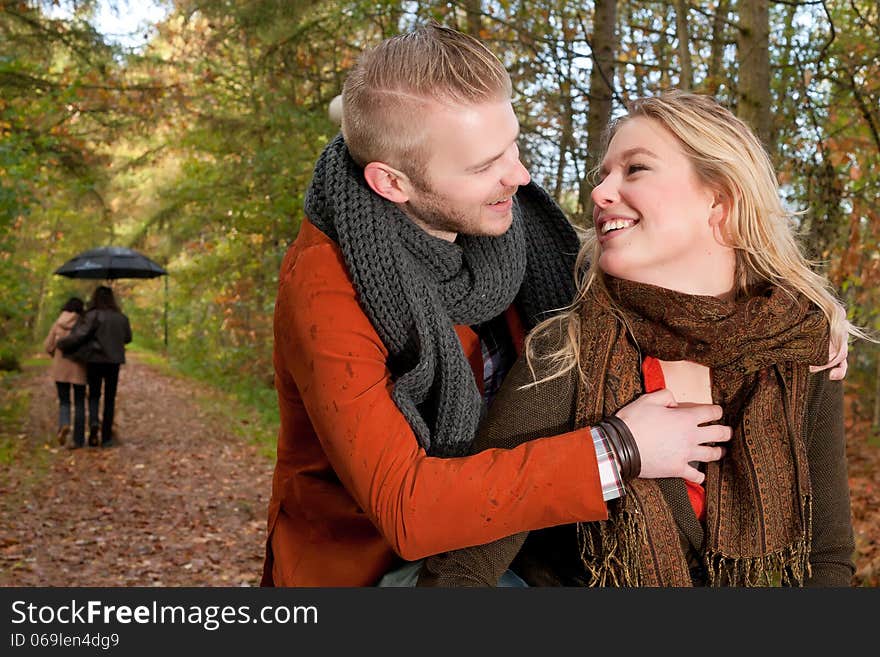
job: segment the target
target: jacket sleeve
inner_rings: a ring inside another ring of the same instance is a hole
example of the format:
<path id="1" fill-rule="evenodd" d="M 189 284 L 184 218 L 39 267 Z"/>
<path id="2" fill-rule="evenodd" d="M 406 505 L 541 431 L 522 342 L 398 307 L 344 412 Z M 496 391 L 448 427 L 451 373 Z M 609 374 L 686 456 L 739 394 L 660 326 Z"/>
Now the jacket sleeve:
<path id="1" fill-rule="evenodd" d="M 845 444 L 843 401 L 843 385 L 841 381 L 829 381 L 827 371 L 814 374 L 813 388 L 808 398 L 807 418 L 813 425 L 807 436 L 808 460 L 813 494 L 812 517 L 811 577 L 806 581 L 806 586 L 843 587 L 851 586 L 854 569 L 852 558 L 855 549 L 851 516 Z"/>
<path id="2" fill-rule="evenodd" d="M 131 342 L 133 337 L 129 320 L 127 316 L 123 314 L 125 330 L 124 339 L 124 343 L 127 344 Z"/>
<path id="3" fill-rule="evenodd" d="M 387 351 L 359 305 L 338 253 L 330 246 L 308 246 L 282 274 L 276 306 L 275 360 L 280 403 L 284 406 L 284 390 L 295 384 L 320 443 L 340 481 L 394 549 L 404 559 L 415 560 L 428 555 L 494 540 L 528 529 L 607 517 L 592 440 L 586 430 L 567 432 L 559 436 L 531 441 L 511 450 L 489 449 L 473 456 L 445 459 L 427 456 L 391 397 L 393 382 L 386 366 Z"/>
<path id="4" fill-rule="evenodd" d="M 89 311 L 84 314 L 76 323 L 70 333 L 65 337 L 57 341 L 56 346 L 66 353 L 73 351 L 86 341 L 96 329 L 97 321 L 97 313 L 93 311 Z"/>
<path id="5" fill-rule="evenodd" d="M 43 347 L 45 351 L 48 355 L 53 356 L 56 348 L 56 326 L 54 323 L 44 341 Z"/>
<path id="6" fill-rule="evenodd" d="M 551 435 L 573 429 L 576 384 L 573 372 L 539 384 L 529 386 L 534 380 L 543 378 L 548 372 L 542 370 L 540 364 L 536 365 L 537 370 L 533 376 L 524 357 L 520 357 L 506 379 L 474 443 L 474 451 L 497 447 L 512 448 L 545 435 Z M 528 537 L 527 531 L 485 544 L 452 551 L 433 556 L 424 561 L 417 586 L 454 587 L 483 586 L 497 586 L 499 579 L 510 566 Z M 555 341 L 548 344 L 546 337 L 544 342 L 538 345 L 537 351 L 547 353 L 558 346 Z"/>

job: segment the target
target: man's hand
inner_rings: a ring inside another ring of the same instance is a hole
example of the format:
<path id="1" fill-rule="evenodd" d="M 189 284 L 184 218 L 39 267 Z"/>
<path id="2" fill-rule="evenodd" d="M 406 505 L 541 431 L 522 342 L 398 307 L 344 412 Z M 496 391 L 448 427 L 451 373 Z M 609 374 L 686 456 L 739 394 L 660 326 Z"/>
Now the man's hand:
<path id="1" fill-rule="evenodd" d="M 678 406 L 671 392 L 667 388 L 640 397 L 618 411 L 617 416 L 626 423 L 637 443 L 641 460 L 640 478 L 680 477 L 698 484 L 703 482 L 705 475 L 692 466 L 691 462 L 709 462 L 719 460 L 723 454 L 723 448 L 709 444 L 728 441 L 732 434 L 731 428 L 723 425 L 711 425 L 703 427 L 698 425 L 718 420 L 722 417 L 722 408 L 717 405 L 701 404 Z"/>

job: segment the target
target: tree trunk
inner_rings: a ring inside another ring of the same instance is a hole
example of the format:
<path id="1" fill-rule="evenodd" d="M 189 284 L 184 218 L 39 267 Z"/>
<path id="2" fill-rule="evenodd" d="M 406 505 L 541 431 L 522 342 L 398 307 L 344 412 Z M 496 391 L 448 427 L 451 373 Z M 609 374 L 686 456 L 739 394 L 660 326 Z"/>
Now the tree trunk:
<path id="1" fill-rule="evenodd" d="M 564 78 L 560 76 L 559 87 L 562 114 L 560 121 L 562 129 L 559 146 L 559 154 L 553 195 L 556 201 L 560 202 L 564 184 L 564 176 L 568 153 L 573 141 L 573 109 L 571 95 L 571 87 L 570 78 Z"/>
<path id="2" fill-rule="evenodd" d="M 477 38 L 481 38 L 480 33 L 482 28 L 481 17 L 482 11 L 481 0 L 465 0 L 464 4 L 466 13 L 466 29 L 467 33 Z"/>
<path id="3" fill-rule="evenodd" d="M 37 305 L 35 317 L 35 320 L 30 328 L 30 338 L 36 342 L 40 340 L 42 336 L 38 333 L 38 329 L 44 325 L 43 318 L 45 311 L 46 283 L 45 277 L 40 278 L 37 296 Z"/>
<path id="4" fill-rule="evenodd" d="M 691 58 L 689 44 L 690 40 L 688 30 L 688 0 L 676 0 L 676 31 L 678 43 L 678 51 L 680 70 L 679 88 L 688 91 L 692 89 L 693 79 Z"/>
<path id="5" fill-rule="evenodd" d="M 783 30 L 783 53 L 780 61 L 783 68 L 791 70 L 783 75 L 783 79 L 790 79 L 799 74 L 799 72 L 796 67 L 792 67 L 792 52 L 795 47 L 795 41 L 797 34 L 794 24 L 794 20 L 797 9 L 796 5 L 789 5 L 786 9 Z"/>
<path id="6" fill-rule="evenodd" d="M 739 79 L 738 84 L 738 116 L 751 126 L 769 151 L 773 152 L 771 128 L 771 110 L 769 64 L 769 7 L 768 0 L 741 0 L 739 5 L 740 23 L 738 46 Z"/>
<path id="7" fill-rule="evenodd" d="M 707 78 L 705 84 L 707 93 L 715 95 L 723 81 L 722 74 L 723 54 L 726 38 L 726 21 L 729 4 L 729 0 L 719 0 L 715 12 L 712 25 L 712 36 Z"/>
<path id="8" fill-rule="evenodd" d="M 590 99 L 587 128 L 587 142 L 588 150 L 584 175 L 580 182 L 579 193 L 579 211 L 581 222 L 585 223 L 591 211 L 590 190 L 590 173 L 598 162 L 602 134 L 610 121 L 612 105 L 614 77 L 615 73 L 617 0 L 596 0 L 593 19 L 593 37 L 592 42 L 593 64 L 590 79 Z"/>

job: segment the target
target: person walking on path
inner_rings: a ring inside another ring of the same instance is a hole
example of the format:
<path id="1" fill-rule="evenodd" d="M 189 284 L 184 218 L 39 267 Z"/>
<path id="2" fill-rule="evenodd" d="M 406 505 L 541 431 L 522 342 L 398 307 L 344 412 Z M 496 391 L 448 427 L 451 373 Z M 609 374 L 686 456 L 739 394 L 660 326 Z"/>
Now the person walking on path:
<path id="1" fill-rule="evenodd" d="M 128 317 L 120 311 L 111 288 L 106 286 L 98 286 L 94 292 L 89 308 L 68 336 L 58 343 L 60 348 L 69 353 L 85 344 L 92 345 L 83 357 L 87 365 L 89 408 L 89 446 L 98 446 L 98 433 L 100 428 L 100 446 L 105 447 L 113 446 L 113 425 L 115 410 L 115 402 L 120 366 L 125 363 L 125 345 L 131 342 L 132 334 Z M 103 414 L 99 415 L 102 383 L 104 397 Z"/>
<path id="2" fill-rule="evenodd" d="M 57 437 L 59 444 L 74 448 L 83 446 L 85 435 L 85 400 L 86 366 L 66 356 L 57 345 L 58 341 L 68 336 L 84 311 L 84 303 L 79 297 L 70 297 L 64 305 L 59 316 L 53 324 L 44 341 L 44 350 L 53 357 L 49 372 L 56 385 L 59 404 L 58 426 Z M 71 387 L 73 391 L 74 406 L 72 439 L 68 444 L 67 440 L 71 433 Z"/>

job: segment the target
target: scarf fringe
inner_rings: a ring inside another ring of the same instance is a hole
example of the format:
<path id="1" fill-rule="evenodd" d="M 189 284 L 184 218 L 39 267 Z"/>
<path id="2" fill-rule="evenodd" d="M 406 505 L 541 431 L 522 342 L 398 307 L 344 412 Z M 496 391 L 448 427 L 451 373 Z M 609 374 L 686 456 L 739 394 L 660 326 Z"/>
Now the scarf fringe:
<path id="1" fill-rule="evenodd" d="M 812 574 L 809 558 L 812 544 L 812 495 L 802 495 L 801 503 L 802 536 L 793 543 L 769 554 L 758 557 L 737 557 L 725 555 L 720 551 L 707 550 L 703 556 L 703 562 L 708 578 L 708 586 L 772 587 L 789 586 L 803 587 L 804 583 Z"/>
<path id="2" fill-rule="evenodd" d="M 581 559 L 587 575 L 586 584 L 592 587 L 638 587 L 643 585 L 641 554 L 643 546 L 647 545 L 648 539 L 643 514 L 637 509 L 633 509 L 622 502 L 619 509 L 609 514 L 609 520 L 591 523 L 577 523 L 577 530 Z"/>
<path id="3" fill-rule="evenodd" d="M 642 513 L 624 502 L 611 512 L 607 521 L 577 524 L 577 534 L 580 547 L 580 557 L 586 573 L 586 585 L 593 587 L 642 587 L 649 580 L 643 568 L 642 551 L 649 543 Z M 762 587 L 801 586 L 812 574 L 809 560 L 812 540 L 812 495 L 804 495 L 801 507 L 804 531 L 802 537 L 791 544 L 769 554 L 758 557 L 738 557 L 726 555 L 719 551 L 706 551 L 703 556 L 703 562 L 708 578 L 708 586 Z"/>
<path id="4" fill-rule="evenodd" d="M 708 577 L 708 586 L 774 587 L 787 586 L 803 587 L 804 583 L 812 574 L 809 560 L 812 541 L 812 495 L 803 495 L 801 508 L 804 531 L 802 536 L 792 544 L 767 555 L 747 558 L 724 555 L 721 551 L 707 551 L 702 558 Z"/>

